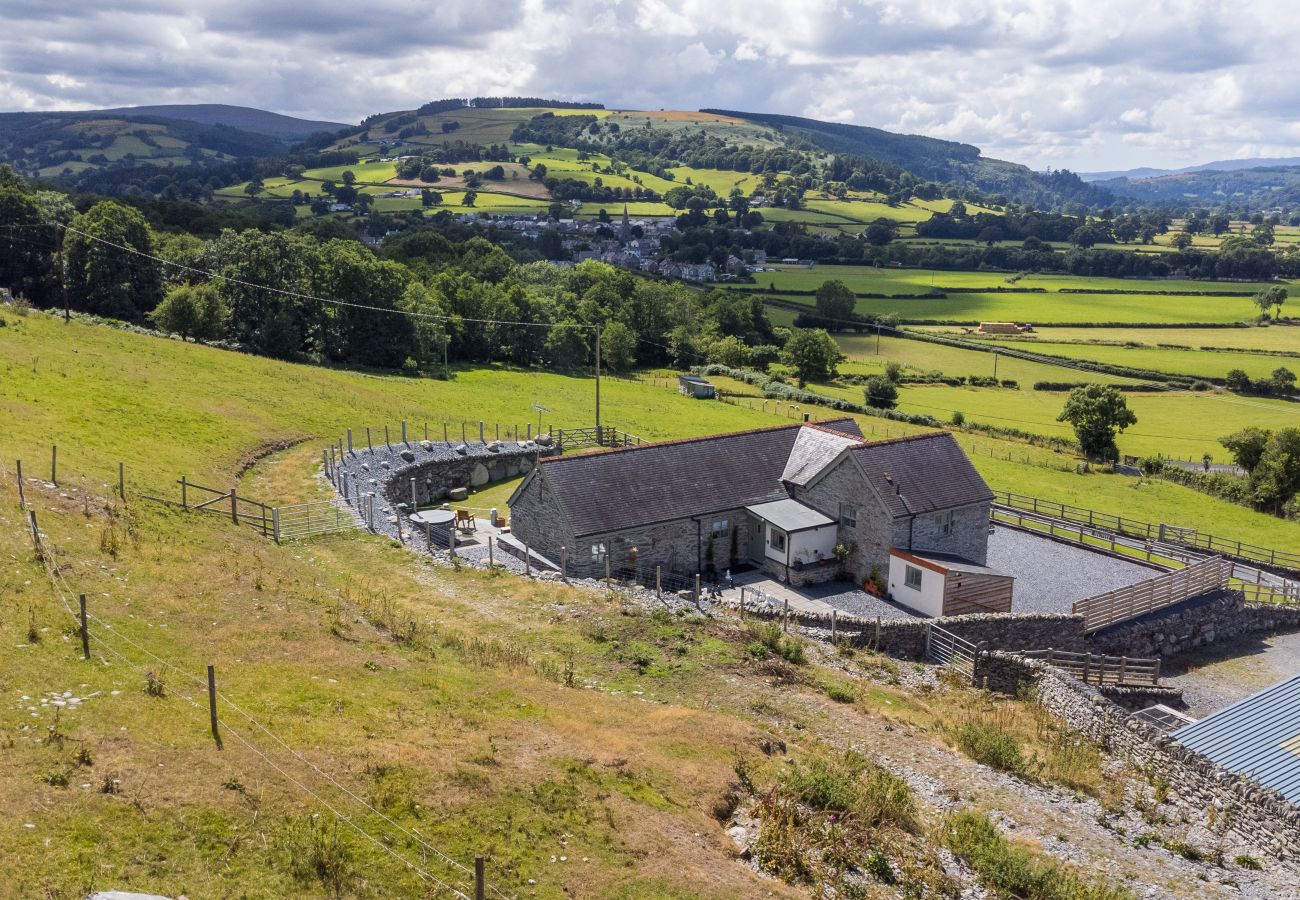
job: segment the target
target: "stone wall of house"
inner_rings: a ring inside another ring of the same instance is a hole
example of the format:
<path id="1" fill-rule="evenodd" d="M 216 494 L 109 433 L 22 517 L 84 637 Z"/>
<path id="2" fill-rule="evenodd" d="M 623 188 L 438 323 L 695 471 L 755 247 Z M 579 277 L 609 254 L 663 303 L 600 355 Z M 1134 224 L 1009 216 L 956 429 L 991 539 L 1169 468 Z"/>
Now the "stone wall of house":
<path id="1" fill-rule="evenodd" d="M 916 516 L 910 527 L 906 519 L 896 523 L 895 546 L 917 552 L 937 552 L 955 555 L 983 565 L 987 562 L 988 531 L 991 509 L 991 503 L 981 503 L 952 509 L 953 519 L 951 533 L 943 534 L 943 513 L 929 513 Z"/>
<path id="2" fill-rule="evenodd" d="M 645 574 L 644 582 L 653 577 L 655 566 L 661 567 L 663 573 L 692 577 L 698 573 L 708 582 L 746 558 L 751 525 L 750 518 L 742 508 L 701 517 L 698 524 L 693 517 L 609 534 L 585 536 L 575 540 L 577 550 L 568 554 L 569 572 L 577 576 L 603 577 L 605 567 L 592 554 L 593 544 L 604 543 L 612 571 L 624 571 L 634 568 Z M 711 524 L 724 518 L 729 524 L 727 531 L 714 537 Z M 525 516 L 517 501 L 517 520 L 523 526 Z"/>
<path id="3" fill-rule="evenodd" d="M 1246 604 L 1240 592 L 1225 590 L 1209 595 L 1204 599 L 1162 615 L 1147 616 L 1132 623 L 1115 626 L 1093 635 L 1090 642 L 1094 652 L 1139 657 L 1167 657 L 1200 647 L 1250 634 L 1300 629 L 1300 607 L 1265 604 Z"/>
<path id="4" fill-rule="evenodd" d="M 845 564 L 852 580 L 860 584 L 876 566 L 882 576 L 887 574 L 889 553 L 894 537 L 893 522 L 888 512 L 863 479 L 860 471 L 852 460 L 845 458 L 823 474 L 809 487 L 794 489 L 795 498 L 839 522 L 841 503 L 853 504 L 856 511 L 856 525 L 851 528 L 840 523 L 837 534 L 837 542 L 854 549 Z"/>
<path id="5" fill-rule="evenodd" d="M 510 509 L 511 533 L 533 551 L 558 564 L 561 559 L 561 547 L 573 546 L 572 528 L 565 515 L 562 507 L 545 478 L 543 472 L 538 472 L 537 476 L 527 481 Z"/>
<path id="6" fill-rule="evenodd" d="M 990 688 L 1001 690 L 1003 685 L 1033 684 L 1036 702 L 1072 730 L 1100 744 L 1105 750 L 1146 773 L 1150 779 L 1169 784 L 1172 798 L 1187 809 L 1203 815 L 1202 825 L 1219 833 L 1230 832 L 1235 838 L 1269 856 L 1292 861 L 1300 860 L 1300 808 L 1287 802 L 1280 795 L 1251 778 L 1226 771 L 1202 755 L 1188 749 L 1158 729 L 1130 717 L 1129 712 L 1109 700 L 1095 689 L 1039 661 L 1023 660 L 1008 654 L 990 654 L 979 670 L 989 677 Z"/>

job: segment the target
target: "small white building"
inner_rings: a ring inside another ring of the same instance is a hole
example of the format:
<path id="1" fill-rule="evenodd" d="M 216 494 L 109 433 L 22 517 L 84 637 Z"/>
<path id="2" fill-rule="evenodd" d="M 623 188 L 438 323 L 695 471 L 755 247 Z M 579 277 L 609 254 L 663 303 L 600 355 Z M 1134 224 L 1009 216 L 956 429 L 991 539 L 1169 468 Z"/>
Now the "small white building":
<path id="1" fill-rule="evenodd" d="M 997 571 L 956 556 L 946 554 L 909 552 L 898 548 L 891 548 L 887 588 L 894 601 L 916 612 L 932 617 L 973 613 L 1005 613 L 1011 610 L 1014 578 Z"/>
<path id="2" fill-rule="evenodd" d="M 745 508 L 762 526 L 751 530 L 751 541 L 756 545 L 762 541 L 762 568 L 780 580 L 797 584 L 823 580 L 837 572 L 837 561 L 834 554 L 839 522 L 794 499 L 787 498 L 751 506 Z M 751 550 L 751 556 L 758 556 L 755 545 Z"/>

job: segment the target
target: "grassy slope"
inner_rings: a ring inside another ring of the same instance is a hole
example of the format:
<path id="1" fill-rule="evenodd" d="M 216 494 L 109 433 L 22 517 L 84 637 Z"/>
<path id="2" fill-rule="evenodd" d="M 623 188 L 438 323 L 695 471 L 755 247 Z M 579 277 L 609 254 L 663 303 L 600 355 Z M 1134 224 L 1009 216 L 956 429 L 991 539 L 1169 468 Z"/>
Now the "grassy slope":
<path id="1" fill-rule="evenodd" d="M 52 435 L 60 438 L 64 477 L 58 489 L 26 484 L 62 576 L 114 630 L 95 628 L 94 661 L 80 662 L 66 612 L 30 554 L 11 473 L 0 479 L 0 526 L 11 562 L 0 570 L 0 641 L 6 649 L 0 727 L 10 740 L 0 762 L 0 804 L 9 815 L 0 861 L 17 896 L 76 897 L 108 886 L 196 896 L 323 896 L 321 883 L 291 875 L 293 822 L 330 804 L 414 859 L 414 841 L 328 783 L 313 765 L 389 818 L 462 861 L 486 851 L 492 880 L 515 895 L 641 897 L 794 895 L 777 881 L 758 881 L 726 846 L 710 811 L 733 782 L 736 754 L 754 757 L 760 784 L 776 769 L 754 747 L 775 732 L 796 755 L 819 747 L 819 734 L 878 728 L 879 717 L 919 716 L 931 725 L 908 740 L 939 741 L 946 709 L 937 694 L 923 704 L 887 686 L 870 686 L 854 704 L 830 704 L 815 684 L 773 686 L 748 663 L 750 637 L 734 627 L 621 614 L 600 595 L 420 564 L 385 540 L 357 535 L 280 548 L 216 515 L 186 514 L 137 499 L 111 512 L 97 495 L 113 458 L 127 459 L 135 487 L 164 485 L 179 471 L 228 479 L 255 448 L 285 436 L 334 435 L 345 425 L 470 407 L 508 420 L 546 386 L 557 416 L 586 417 L 590 381 L 497 371 L 463 372 L 449 385 L 296 366 L 34 315 L 0 330 L 4 415 L 15 426 L 0 433 L 0 458 L 41 458 Z M 688 434 L 774 421 L 759 411 L 679 399 L 671 388 L 643 382 L 610 382 L 608 419 L 648 435 Z M 977 457 L 983 471 L 1024 490 L 1034 484 L 1139 516 L 1160 507 L 1192 508 L 1176 488 L 1157 486 L 1130 503 L 1122 479 L 1071 476 Z M 411 897 L 422 887 L 405 866 L 345 829 L 350 895 Z M 245 477 L 245 494 L 292 501 L 319 494 L 313 442 L 261 462 Z M 296 756 L 222 706 L 225 750 L 211 748 L 201 689 L 146 655 L 145 648 L 193 675 L 216 663 L 222 692 L 282 737 Z M 88 701 L 57 716 L 58 740 L 45 740 L 56 717 L 39 698 L 68 690 Z M 153 699 L 142 692 L 146 670 L 162 671 L 168 696 Z M 591 691 L 564 687 L 565 659 Z M 458 876 L 433 859 L 423 864 L 442 879 Z M 236 735 L 251 739 L 270 759 L 251 752 Z M 320 798 L 294 787 L 273 763 Z"/>

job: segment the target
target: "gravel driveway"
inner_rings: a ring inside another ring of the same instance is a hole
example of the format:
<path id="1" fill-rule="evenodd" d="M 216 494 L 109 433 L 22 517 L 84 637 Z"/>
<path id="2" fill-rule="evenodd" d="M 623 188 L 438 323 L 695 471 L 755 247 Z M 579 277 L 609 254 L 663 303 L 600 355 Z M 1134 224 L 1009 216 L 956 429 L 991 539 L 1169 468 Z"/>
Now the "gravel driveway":
<path id="1" fill-rule="evenodd" d="M 987 565 L 1015 578 L 1013 612 L 1045 612 L 1068 613 L 1075 601 L 1139 582 L 1162 574 L 1158 570 L 1014 529 L 996 526 L 989 539 Z"/>

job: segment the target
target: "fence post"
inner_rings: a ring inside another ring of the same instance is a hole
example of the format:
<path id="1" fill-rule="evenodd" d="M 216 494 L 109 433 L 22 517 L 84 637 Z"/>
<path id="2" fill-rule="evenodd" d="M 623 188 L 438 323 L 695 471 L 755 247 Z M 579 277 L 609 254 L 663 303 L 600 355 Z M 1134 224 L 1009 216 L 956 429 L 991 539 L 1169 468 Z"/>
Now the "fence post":
<path id="1" fill-rule="evenodd" d="M 237 504 L 238 500 L 237 495 L 237 487 L 233 485 L 230 493 L 231 503 L 231 511 L 232 523 L 238 524 L 238 517 Z"/>
<path id="2" fill-rule="evenodd" d="M 400 509 L 395 502 L 394 507 L 397 535 L 399 543 L 404 543 L 404 537 L 400 513 Z"/>
<path id="3" fill-rule="evenodd" d="M 932 625 L 928 621 L 925 626 L 924 636 L 925 650 L 925 655 L 927 660 L 931 659 L 932 631 Z"/>
<path id="4" fill-rule="evenodd" d="M 187 498 L 187 480 L 185 475 L 180 478 L 182 498 L 182 505 L 184 509 L 188 509 Z"/>
<path id="5" fill-rule="evenodd" d="M 57 445 L 52 445 L 51 462 L 51 483 L 57 486 Z"/>
<path id="6" fill-rule="evenodd" d="M 391 444 L 390 437 L 389 426 L 385 424 L 384 429 L 385 444 L 388 449 L 391 450 Z"/>
<path id="7" fill-rule="evenodd" d="M 694 602 L 698 605 L 701 595 L 701 576 L 697 572 L 694 579 Z"/>
<path id="8" fill-rule="evenodd" d="M 26 509 L 24 486 L 23 487 L 22 465 L 21 460 L 17 460 L 17 481 L 20 504 L 20 510 Z"/>
<path id="9" fill-rule="evenodd" d="M 1125 656 L 1121 658 L 1120 663 L 1119 684 L 1123 684 L 1126 680 L 1127 658 L 1129 657 Z"/>
<path id="10" fill-rule="evenodd" d="M 83 660 L 90 660 L 89 639 L 87 617 L 86 594 L 79 594 L 80 620 L 80 634 L 83 651 Z"/>
<path id="11" fill-rule="evenodd" d="M 374 522 L 374 504 L 375 492 L 368 492 L 367 499 L 367 516 L 369 529 L 372 533 L 375 531 Z"/>
<path id="12" fill-rule="evenodd" d="M 124 475 L 124 463 L 119 460 L 118 467 L 118 489 L 119 497 L 125 502 Z"/>
<path id="13" fill-rule="evenodd" d="M 475 900 L 485 900 L 485 891 L 484 858 L 482 855 L 476 855 L 475 860 L 474 883 L 474 896 Z"/>
<path id="14" fill-rule="evenodd" d="M 495 422 L 494 426 L 494 430 L 495 440 L 500 441 L 500 424 Z M 508 431 L 507 434 L 508 437 Z"/>
<path id="15" fill-rule="evenodd" d="M 407 436 L 407 424 L 406 420 L 401 420 L 401 439 L 404 444 L 408 443 Z"/>
<path id="16" fill-rule="evenodd" d="M 525 568 L 525 572 L 526 576 L 531 576 L 531 554 L 529 545 L 525 542 L 524 546 L 525 552 L 524 556 Z"/>
<path id="17" fill-rule="evenodd" d="M 494 538 L 489 535 L 488 540 L 489 570 L 495 569 L 494 556 Z"/>
<path id="18" fill-rule="evenodd" d="M 411 488 L 411 506 L 413 514 L 418 511 L 417 492 L 417 487 L 416 478 L 412 477 L 410 480 Z"/>
<path id="19" fill-rule="evenodd" d="M 373 448 L 371 432 L 371 428 L 367 426 L 366 431 L 367 447 L 369 452 L 373 453 Z"/>
<path id="20" fill-rule="evenodd" d="M 433 549 L 432 530 L 431 523 L 425 522 L 426 540 L 426 548 L 428 552 L 432 553 Z"/>
<path id="21" fill-rule="evenodd" d="M 789 614 L 789 600 L 787 596 L 784 600 L 782 619 L 782 625 L 783 631 L 788 632 Z"/>
<path id="22" fill-rule="evenodd" d="M 739 595 L 739 615 L 741 620 L 743 621 L 745 612 L 745 587 L 741 585 Z"/>
<path id="23" fill-rule="evenodd" d="M 281 533 L 280 510 L 279 506 L 272 508 L 272 524 L 274 540 L 278 545 L 281 540 Z"/>
<path id="24" fill-rule="evenodd" d="M 608 553 L 606 553 L 604 561 L 605 575 L 605 580 L 608 587 L 611 579 L 610 570 L 610 562 Z"/>
<path id="25" fill-rule="evenodd" d="M 323 448 L 322 451 L 323 469 L 324 473 L 328 479 L 332 480 L 329 451 L 328 448 Z"/>
<path id="26" fill-rule="evenodd" d="M 350 455 L 353 451 L 353 436 L 352 429 L 348 428 L 346 432 L 347 446 L 347 451 Z"/>
<path id="27" fill-rule="evenodd" d="M 207 674 L 211 731 L 218 750 L 222 749 L 222 743 L 218 727 L 218 720 L 215 683 L 215 668 L 210 663 L 207 667 Z"/>
<path id="28" fill-rule="evenodd" d="M 561 550 L 561 574 L 562 578 L 567 578 L 567 545 L 562 545 Z"/>
<path id="29" fill-rule="evenodd" d="M 484 422 L 480 420 L 478 424 L 479 424 L 479 443 L 485 443 L 485 437 Z M 498 427 L 498 438 L 499 436 L 499 425 Z"/>
<path id="30" fill-rule="evenodd" d="M 454 521 L 448 525 L 449 547 L 449 556 L 454 559 L 456 555 L 456 527 Z"/>
<path id="31" fill-rule="evenodd" d="M 658 598 L 662 598 L 662 593 L 661 566 L 656 565 L 655 569 L 656 587 L 656 594 Z"/>
<path id="32" fill-rule="evenodd" d="M 427 421 L 424 424 L 424 440 L 427 441 L 429 440 L 429 429 Z"/>
<path id="33" fill-rule="evenodd" d="M 443 424 L 443 430 L 444 444 L 447 444 L 449 446 L 450 441 L 448 435 L 448 426 L 445 421 Z"/>
<path id="34" fill-rule="evenodd" d="M 831 619 L 832 643 L 834 644 L 837 640 L 838 633 L 837 628 L 837 610 L 832 608 Z"/>

